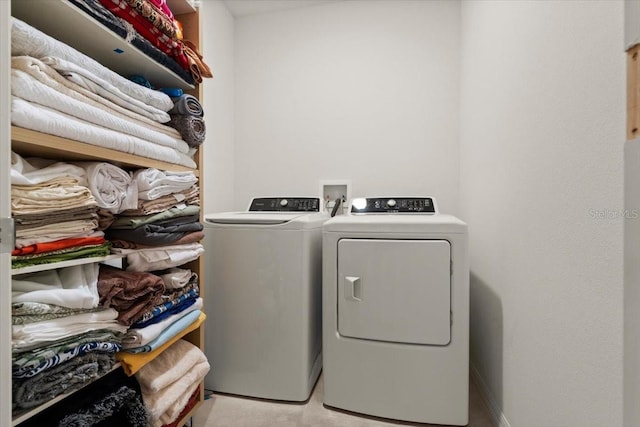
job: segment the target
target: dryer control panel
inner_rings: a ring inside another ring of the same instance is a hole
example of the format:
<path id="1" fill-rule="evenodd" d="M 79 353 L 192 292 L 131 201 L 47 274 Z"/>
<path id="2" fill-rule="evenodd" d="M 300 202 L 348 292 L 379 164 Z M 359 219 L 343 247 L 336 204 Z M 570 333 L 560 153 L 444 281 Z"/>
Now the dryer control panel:
<path id="1" fill-rule="evenodd" d="M 320 208 L 320 198 L 297 198 L 275 197 L 273 198 L 254 198 L 249 208 L 249 211 L 276 212 L 319 212 Z"/>
<path id="2" fill-rule="evenodd" d="M 429 197 L 418 198 L 414 197 L 407 198 L 403 197 L 384 197 L 382 198 L 361 198 L 352 200 L 351 211 L 352 214 L 408 214 L 436 214 L 437 212 L 435 201 L 433 198 Z"/>

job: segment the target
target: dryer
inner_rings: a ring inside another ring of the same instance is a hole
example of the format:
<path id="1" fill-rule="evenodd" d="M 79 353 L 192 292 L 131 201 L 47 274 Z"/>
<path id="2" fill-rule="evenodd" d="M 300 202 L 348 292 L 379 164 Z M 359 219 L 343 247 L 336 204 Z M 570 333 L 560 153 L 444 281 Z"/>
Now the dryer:
<path id="1" fill-rule="evenodd" d="M 320 213 L 320 200 L 316 198 L 271 197 L 253 199 L 247 211 L 205 215 L 205 307 L 208 318 L 205 327 L 205 352 L 212 367 L 205 379 L 205 388 L 218 392 L 285 401 L 304 401 L 308 399 L 322 367 L 321 302 L 322 224 L 329 218 L 328 214 Z"/>
<path id="2" fill-rule="evenodd" d="M 323 361 L 324 405 L 380 417 L 422 423 L 464 425 L 468 424 L 469 364 L 469 273 L 466 224 L 454 216 L 439 214 L 434 198 L 385 198 L 353 199 L 350 215 L 336 216 L 323 225 Z"/>

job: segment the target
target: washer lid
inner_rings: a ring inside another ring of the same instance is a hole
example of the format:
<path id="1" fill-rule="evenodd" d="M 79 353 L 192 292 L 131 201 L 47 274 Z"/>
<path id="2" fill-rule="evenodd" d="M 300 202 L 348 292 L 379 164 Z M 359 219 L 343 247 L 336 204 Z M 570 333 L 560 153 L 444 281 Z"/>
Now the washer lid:
<path id="1" fill-rule="evenodd" d="M 272 227 L 277 227 L 289 229 L 309 229 L 321 227 L 324 222 L 329 219 L 328 214 L 324 213 L 294 212 L 227 212 L 225 213 L 209 214 L 204 216 L 205 227 L 218 226 L 222 227 L 226 226 L 233 227 L 241 226 Z"/>

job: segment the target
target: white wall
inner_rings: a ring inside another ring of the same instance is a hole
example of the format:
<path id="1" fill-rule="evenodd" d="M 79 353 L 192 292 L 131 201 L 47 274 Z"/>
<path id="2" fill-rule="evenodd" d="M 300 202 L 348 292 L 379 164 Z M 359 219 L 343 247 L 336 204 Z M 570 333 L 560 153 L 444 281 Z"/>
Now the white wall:
<path id="1" fill-rule="evenodd" d="M 202 181 L 204 185 L 203 209 L 206 213 L 232 210 L 234 195 L 234 88 L 235 84 L 234 63 L 234 19 L 222 1 L 216 0 L 201 1 L 200 13 L 201 23 L 202 53 L 205 61 L 210 67 L 214 75 L 213 79 L 204 79 L 202 104 L 205 113 L 206 133 L 206 140 L 203 145 L 204 160 Z"/>
<path id="2" fill-rule="evenodd" d="M 625 57 L 623 53 L 623 2 L 608 1 L 468 1 L 462 6 L 461 147 L 461 213 L 470 226 L 472 361 L 512 427 L 620 426 L 622 421 L 622 218 L 618 211 L 623 206 L 622 153 L 625 124 Z"/>
<path id="3" fill-rule="evenodd" d="M 459 92 L 459 3 L 444 1 L 378 1 L 349 1 L 239 18 L 236 22 L 235 208 L 245 209 L 251 197 L 258 195 L 317 195 L 320 179 L 351 179 L 353 196 L 374 195 L 434 195 L 442 211 L 456 213 L 458 206 L 459 168 L 458 132 Z"/>

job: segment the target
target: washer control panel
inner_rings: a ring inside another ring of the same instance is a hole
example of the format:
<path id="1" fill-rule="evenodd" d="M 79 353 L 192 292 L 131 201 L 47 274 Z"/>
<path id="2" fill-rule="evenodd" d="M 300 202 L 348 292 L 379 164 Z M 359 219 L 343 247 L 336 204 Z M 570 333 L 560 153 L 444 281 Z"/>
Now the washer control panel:
<path id="1" fill-rule="evenodd" d="M 381 198 L 369 198 L 353 199 L 351 206 L 351 214 L 377 214 L 381 213 L 392 214 L 436 214 L 437 212 L 434 199 L 430 197 L 419 198 L 413 197 L 408 198 L 402 197 L 385 197 Z"/>
<path id="2" fill-rule="evenodd" d="M 279 212 L 319 212 L 320 208 L 320 198 L 296 198 L 276 197 L 274 198 L 254 198 L 251 203 L 248 211 Z"/>

